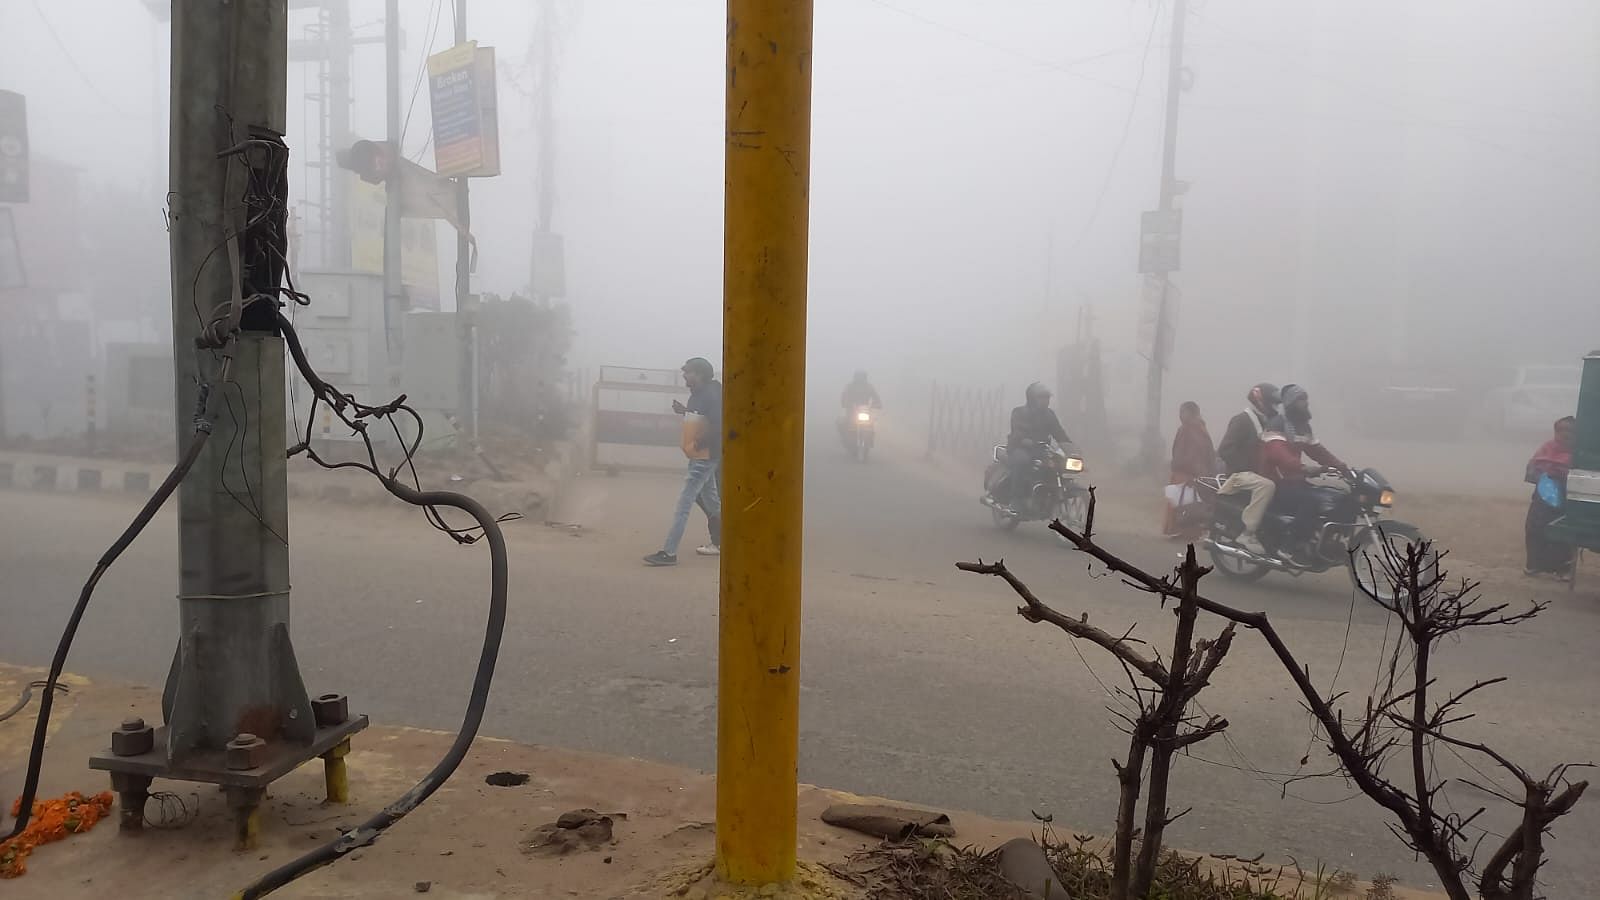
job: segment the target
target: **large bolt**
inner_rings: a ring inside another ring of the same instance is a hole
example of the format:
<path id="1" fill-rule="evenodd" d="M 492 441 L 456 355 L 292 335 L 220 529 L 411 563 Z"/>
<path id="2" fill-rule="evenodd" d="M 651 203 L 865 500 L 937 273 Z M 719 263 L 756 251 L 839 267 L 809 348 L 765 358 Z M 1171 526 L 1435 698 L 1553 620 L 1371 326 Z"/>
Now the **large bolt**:
<path id="1" fill-rule="evenodd" d="M 141 718 L 131 718 L 123 721 L 118 729 L 111 733 L 111 748 L 114 755 L 120 757 L 138 756 L 152 751 L 154 746 L 154 729 L 146 724 Z"/>
<path id="2" fill-rule="evenodd" d="M 339 693 L 328 693 L 319 696 L 312 700 L 312 705 L 316 726 L 320 728 L 329 728 L 343 723 L 348 720 L 349 714 L 347 696 Z"/>
<path id="3" fill-rule="evenodd" d="M 225 764 L 229 770 L 247 770 L 257 768 L 262 764 L 265 754 L 266 742 L 253 734 L 241 732 L 225 745 Z"/>

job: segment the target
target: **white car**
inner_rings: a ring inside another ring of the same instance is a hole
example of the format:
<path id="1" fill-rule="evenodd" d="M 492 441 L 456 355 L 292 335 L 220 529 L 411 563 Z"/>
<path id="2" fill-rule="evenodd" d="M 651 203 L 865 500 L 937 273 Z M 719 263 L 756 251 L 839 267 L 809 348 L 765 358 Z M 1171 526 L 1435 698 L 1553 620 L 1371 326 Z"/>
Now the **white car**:
<path id="1" fill-rule="evenodd" d="M 1558 418 L 1576 414 L 1582 369 L 1578 366 L 1530 365 L 1516 368 L 1511 385 L 1496 388 L 1489 392 L 1485 403 L 1483 421 L 1489 431 L 1504 433 L 1547 433 Z"/>

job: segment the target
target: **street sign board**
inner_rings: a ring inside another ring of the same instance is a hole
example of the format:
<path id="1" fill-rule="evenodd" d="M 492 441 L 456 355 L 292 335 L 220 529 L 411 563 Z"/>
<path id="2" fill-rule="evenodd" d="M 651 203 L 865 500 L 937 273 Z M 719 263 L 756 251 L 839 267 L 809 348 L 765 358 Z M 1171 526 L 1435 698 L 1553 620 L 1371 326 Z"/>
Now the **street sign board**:
<path id="1" fill-rule="evenodd" d="M 1178 271 L 1180 264 L 1181 210 L 1158 210 L 1142 212 L 1141 223 L 1139 266 L 1139 274 L 1162 274 Z"/>
<path id="2" fill-rule="evenodd" d="M 19 203 L 27 202 L 29 198 L 28 171 L 28 142 L 26 122 L 26 102 L 23 95 L 15 92 L 0 90 L 0 202 Z"/>
<path id="3" fill-rule="evenodd" d="M 430 104 L 432 113 L 435 169 L 439 175 L 477 177 L 499 175 L 499 157 L 493 48 L 479 48 L 475 42 L 467 42 L 430 56 L 427 61 L 430 84 Z"/>
<path id="4" fill-rule="evenodd" d="M 402 280 L 409 309 L 438 310 L 440 305 L 439 276 L 435 226 L 431 219 L 408 219 L 402 219 L 401 262 Z M 382 274 L 384 242 L 384 216 L 387 199 L 383 188 L 352 178 L 350 188 L 351 261 L 353 270 Z"/>
<path id="5" fill-rule="evenodd" d="M 26 287 L 27 283 L 11 209 L 0 206 L 0 289 L 16 289 Z"/>
<path id="6" fill-rule="evenodd" d="M 1141 353 L 1146 355 L 1154 349 L 1158 332 L 1161 337 L 1161 358 L 1168 361 L 1169 366 L 1174 346 L 1178 309 L 1181 293 L 1177 285 L 1157 275 L 1145 275 L 1143 283 L 1136 341 Z"/>

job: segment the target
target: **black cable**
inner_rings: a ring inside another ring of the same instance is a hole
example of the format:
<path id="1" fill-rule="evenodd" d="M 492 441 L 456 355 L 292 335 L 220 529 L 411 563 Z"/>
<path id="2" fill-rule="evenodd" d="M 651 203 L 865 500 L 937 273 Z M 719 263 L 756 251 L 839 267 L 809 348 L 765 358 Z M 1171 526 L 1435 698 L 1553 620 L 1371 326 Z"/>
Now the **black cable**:
<path id="1" fill-rule="evenodd" d="M 336 839 L 264 875 L 234 896 L 240 900 L 259 898 L 376 840 L 383 832 L 426 800 L 453 774 L 472 745 L 482 721 L 499 652 L 507 610 L 508 562 L 505 541 L 497 519 L 475 499 L 451 491 L 419 491 L 380 471 L 362 419 L 389 416 L 401 411 L 417 414 L 403 404 L 404 396 L 383 407 L 366 406 L 337 391 L 312 370 L 292 324 L 279 312 L 278 323 L 294 363 L 317 397 L 324 398 L 344 421 L 354 427 L 366 445 L 371 466 L 354 463 L 331 464 L 323 462 L 305 442 L 292 449 L 329 468 L 356 467 L 375 475 L 391 494 L 409 504 L 427 509 L 449 507 L 461 510 L 476 520 L 488 542 L 491 556 L 490 605 L 484 640 L 462 725 L 446 754 L 411 790 L 354 829 Z M 422 436 L 419 418 L 417 439 L 406 447 L 407 462 Z M 346 404 L 356 412 L 353 419 L 345 414 Z"/>
<path id="2" fill-rule="evenodd" d="M 125 530 L 100 559 L 82 589 L 57 646 L 41 700 L 16 822 L 10 836 L 15 838 L 27 827 L 37 792 L 50 716 L 60 677 L 73 641 L 92 594 L 103 575 L 140 534 L 194 466 L 211 434 L 212 428 L 207 408 L 211 384 L 201 383 L 197 399 L 193 435 L 182 457 Z M 225 356 L 219 380 L 226 382 L 232 359 Z"/>

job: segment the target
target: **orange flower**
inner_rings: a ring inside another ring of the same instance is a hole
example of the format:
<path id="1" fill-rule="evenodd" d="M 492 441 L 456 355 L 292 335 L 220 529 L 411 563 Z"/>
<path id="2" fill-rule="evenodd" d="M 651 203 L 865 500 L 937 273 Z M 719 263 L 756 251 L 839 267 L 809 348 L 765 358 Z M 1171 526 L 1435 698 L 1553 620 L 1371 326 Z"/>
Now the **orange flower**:
<path id="1" fill-rule="evenodd" d="M 106 791 L 87 799 L 80 792 L 69 792 L 59 799 L 34 802 L 28 827 L 16 837 L 0 840 L 0 878 L 14 878 L 26 873 L 26 858 L 40 845 L 64 839 L 70 834 L 86 832 L 110 812 L 114 804 L 113 794 Z M 11 814 L 15 818 L 21 811 L 21 797 L 12 803 Z"/>

